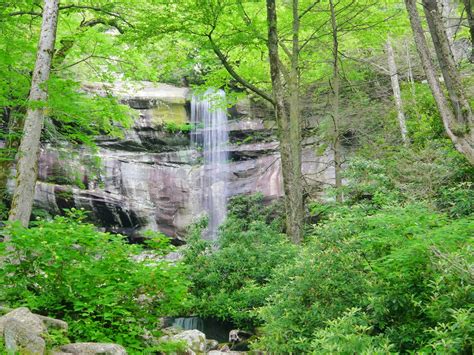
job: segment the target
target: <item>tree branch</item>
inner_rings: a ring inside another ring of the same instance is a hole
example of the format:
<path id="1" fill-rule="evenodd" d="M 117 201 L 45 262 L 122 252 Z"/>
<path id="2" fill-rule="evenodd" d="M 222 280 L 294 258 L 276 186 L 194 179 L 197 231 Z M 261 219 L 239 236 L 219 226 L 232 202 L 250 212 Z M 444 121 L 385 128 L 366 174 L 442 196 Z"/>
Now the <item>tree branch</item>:
<path id="1" fill-rule="evenodd" d="M 90 6 L 84 5 L 73 5 L 75 4 L 62 6 L 58 9 L 60 10 L 73 9 L 82 9 L 94 11 L 103 13 L 121 20 L 129 26 L 133 28 L 134 26 L 129 22 L 122 16 L 119 14 L 109 11 L 103 9 L 99 7 Z"/>
<path id="2" fill-rule="evenodd" d="M 37 17 L 41 17 L 42 15 L 42 13 L 40 13 L 32 11 L 19 11 L 17 12 L 13 12 L 7 15 L 10 16 L 19 16 L 28 15 Z"/>
<path id="3" fill-rule="evenodd" d="M 320 3 L 321 0 L 317 0 L 314 2 L 299 15 L 299 19 L 300 19 L 313 9 L 318 3 Z"/>
<path id="4" fill-rule="evenodd" d="M 238 82 L 246 88 L 264 99 L 274 105 L 274 101 L 272 97 L 267 93 L 260 89 L 255 86 L 241 77 L 234 69 L 230 63 L 228 62 L 227 58 L 214 41 L 212 37 L 212 34 L 208 34 L 207 36 L 214 52 L 217 56 L 229 74 Z"/>
<path id="5" fill-rule="evenodd" d="M 118 24 L 116 20 L 110 19 L 106 19 L 98 18 L 96 19 L 92 19 L 87 21 L 83 21 L 80 26 L 83 27 L 92 27 L 101 24 L 107 25 L 115 28 L 122 34 L 124 33 L 124 29 Z"/>

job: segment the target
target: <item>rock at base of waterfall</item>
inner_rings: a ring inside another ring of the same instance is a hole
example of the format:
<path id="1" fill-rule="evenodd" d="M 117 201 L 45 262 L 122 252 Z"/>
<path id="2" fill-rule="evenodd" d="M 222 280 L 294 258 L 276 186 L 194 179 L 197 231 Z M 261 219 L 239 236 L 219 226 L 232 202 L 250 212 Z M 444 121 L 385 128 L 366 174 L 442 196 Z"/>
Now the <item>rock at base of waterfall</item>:
<path id="1" fill-rule="evenodd" d="M 207 339 L 206 342 L 206 349 L 207 351 L 216 350 L 218 349 L 219 343 L 217 340 L 211 339 Z"/>
<path id="2" fill-rule="evenodd" d="M 117 344 L 107 343 L 72 343 L 60 347 L 60 350 L 65 353 L 76 354 L 81 354 L 90 355 L 94 354 L 117 355 L 126 355 L 127 353 L 125 349 L 121 346 Z"/>
<path id="3" fill-rule="evenodd" d="M 207 350 L 207 346 L 206 335 L 197 329 L 189 330 L 182 331 L 177 334 L 170 336 L 165 336 L 159 339 L 162 342 L 170 342 L 168 341 L 177 342 L 184 342 L 187 344 L 187 348 L 186 353 L 190 355 L 205 354 Z"/>
<path id="4" fill-rule="evenodd" d="M 250 332 L 238 329 L 234 329 L 229 332 L 229 342 L 234 343 L 242 342 L 247 340 L 253 335 Z"/>

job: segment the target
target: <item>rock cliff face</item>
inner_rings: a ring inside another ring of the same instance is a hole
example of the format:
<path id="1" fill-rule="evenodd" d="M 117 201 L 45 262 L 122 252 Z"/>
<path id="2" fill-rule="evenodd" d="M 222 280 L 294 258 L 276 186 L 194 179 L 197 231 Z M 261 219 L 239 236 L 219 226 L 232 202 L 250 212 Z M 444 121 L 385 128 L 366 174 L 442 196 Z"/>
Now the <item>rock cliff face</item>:
<path id="1" fill-rule="evenodd" d="M 100 161 L 95 163 L 94 155 L 86 150 L 71 150 L 68 146 L 60 147 L 44 146 L 41 151 L 38 181 L 35 198 L 38 206 L 54 212 L 73 207 L 89 210 L 98 224 L 111 231 L 123 233 L 135 238 L 145 229 L 157 230 L 177 239 L 183 236 L 187 227 L 202 214 L 201 179 L 203 175 L 202 156 L 201 152 L 189 146 L 189 133 L 179 132 L 179 125 L 189 121 L 189 90 L 165 85 L 144 85 L 132 89 L 117 85 L 113 91 L 137 113 L 133 128 L 127 131 L 123 139 L 98 138 L 99 149 L 96 155 Z M 229 149 L 231 160 L 229 164 L 231 173 L 229 187 L 230 195 L 260 192 L 270 200 L 283 196 L 281 168 L 271 114 L 246 100 L 229 109 L 230 120 L 229 133 L 231 143 Z M 316 156 L 314 143 L 306 139 L 304 146 L 303 169 L 311 193 L 317 193 L 322 184 L 332 184 L 334 172 L 330 165 L 331 157 L 327 154 Z M 89 90 L 99 90 L 96 86 Z"/>

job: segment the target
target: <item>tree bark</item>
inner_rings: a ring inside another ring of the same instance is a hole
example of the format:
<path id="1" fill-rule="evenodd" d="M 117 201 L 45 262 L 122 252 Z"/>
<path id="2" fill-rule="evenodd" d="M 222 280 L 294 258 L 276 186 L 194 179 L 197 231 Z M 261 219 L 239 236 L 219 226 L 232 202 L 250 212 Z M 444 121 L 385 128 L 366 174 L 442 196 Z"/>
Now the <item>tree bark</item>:
<path id="1" fill-rule="evenodd" d="M 333 94 L 333 144 L 334 164 L 335 174 L 336 200 L 338 202 L 343 202 L 343 197 L 341 189 L 342 185 L 342 168 L 341 145 L 340 140 L 341 136 L 339 128 L 340 119 L 339 114 L 340 79 L 339 70 L 339 48 L 337 21 L 335 8 L 333 0 L 330 0 L 331 25 L 332 29 L 333 45 L 332 51 L 333 53 L 333 78 L 332 82 Z"/>
<path id="2" fill-rule="evenodd" d="M 289 85 L 291 90 L 289 104 L 290 108 L 288 113 L 285 103 L 285 92 L 281 78 L 280 60 L 278 50 L 278 43 L 277 20 L 275 0 L 267 0 L 268 44 L 271 78 L 276 119 L 278 126 L 284 190 L 285 194 L 286 220 L 287 233 L 294 243 L 300 243 L 302 239 L 304 214 L 302 181 L 301 164 L 301 129 L 298 87 L 298 67 L 299 45 L 298 33 L 299 29 L 298 0 L 293 0 L 293 50 L 291 64 L 290 81 Z"/>
<path id="3" fill-rule="evenodd" d="M 470 62 L 474 64 L 474 15 L 473 11 L 474 5 L 474 0 L 463 0 L 463 2 L 467 17 L 471 40 L 471 49 Z"/>
<path id="4" fill-rule="evenodd" d="M 19 221 L 23 226 L 27 226 L 29 221 L 33 204 L 37 174 L 41 132 L 44 124 L 44 105 L 47 98 L 47 90 L 46 85 L 49 78 L 56 36 L 59 6 L 59 0 L 45 0 L 43 12 L 43 17 L 39 43 L 29 98 L 29 107 L 26 115 L 23 133 L 18 153 L 16 184 L 9 217 L 9 221 Z"/>
<path id="5" fill-rule="evenodd" d="M 436 0 L 423 0 L 423 4 L 432 40 L 441 70 L 451 103 L 453 107 L 457 122 L 459 126 L 459 130 L 469 132 L 470 126 L 474 121 L 472 111 L 463 89 L 460 75 L 457 69 L 446 32 L 444 27 L 442 18 Z"/>
<path id="6" fill-rule="evenodd" d="M 386 45 L 387 58 L 389 71 L 394 99 L 397 111 L 397 115 L 401 134 L 402 140 L 405 145 L 409 143 L 406 123 L 404 111 L 402 102 L 401 93 L 399 82 L 398 71 L 396 63 L 393 49 L 390 38 L 387 38 Z"/>
<path id="7" fill-rule="evenodd" d="M 440 85 L 427 44 L 416 5 L 416 0 L 405 0 L 406 5 L 418 53 L 429 85 L 436 103 L 447 134 L 452 141 L 457 150 L 465 156 L 469 160 L 471 164 L 474 164 L 474 140 L 472 137 L 472 127 L 470 127 L 470 131 L 465 134 L 460 134 L 454 113 L 450 107 Z"/>

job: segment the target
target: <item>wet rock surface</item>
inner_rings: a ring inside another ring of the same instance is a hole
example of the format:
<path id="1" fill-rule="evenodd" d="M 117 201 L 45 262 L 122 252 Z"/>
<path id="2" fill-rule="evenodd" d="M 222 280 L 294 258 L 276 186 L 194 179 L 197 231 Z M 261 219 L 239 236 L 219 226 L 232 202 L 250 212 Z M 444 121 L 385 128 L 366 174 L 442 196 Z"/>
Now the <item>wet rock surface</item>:
<path id="1" fill-rule="evenodd" d="M 65 208 L 83 208 L 90 211 L 93 221 L 109 231 L 127 235 L 131 241 L 141 242 L 143 230 L 156 230 L 174 238 L 177 245 L 181 244 L 188 226 L 202 216 L 202 181 L 204 174 L 203 159 L 201 149 L 189 146 L 189 133 L 178 131 L 171 133 L 166 130 L 167 123 L 182 124 L 189 120 L 189 89 L 145 83 L 139 88 L 131 88 L 119 83 L 110 89 L 136 111 L 134 127 L 126 132 L 123 139 L 98 138 L 99 149 L 97 154 L 100 163 L 94 163 L 96 157 L 85 149 L 44 145 L 40 154 L 39 175 L 35 198 L 37 206 L 58 214 Z M 240 194 L 262 193 L 268 201 L 281 197 L 283 192 L 280 160 L 272 113 L 264 106 L 244 100 L 230 109 L 229 133 L 230 179 L 228 188 L 229 196 Z M 316 142 L 304 142 L 303 161 L 303 170 L 309 193 L 317 195 L 325 184 L 332 184 L 334 172 L 332 167 L 330 154 L 317 155 Z M 91 84 L 87 89 L 93 91 L 100 91 L 100 86 Z"/>

